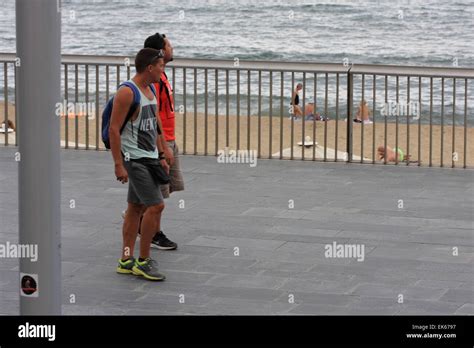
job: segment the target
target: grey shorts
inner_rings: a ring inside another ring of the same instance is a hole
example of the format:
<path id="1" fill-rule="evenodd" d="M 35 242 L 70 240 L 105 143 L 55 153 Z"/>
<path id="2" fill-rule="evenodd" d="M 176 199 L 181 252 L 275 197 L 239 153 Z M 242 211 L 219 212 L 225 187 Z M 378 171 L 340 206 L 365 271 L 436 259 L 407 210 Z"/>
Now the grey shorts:
<path id="1" fill-rule="evenodd" d="M 163 197 L 160 189 L 160 185 L 156 183 L 148 167 L 140 163 L 129 161 L 124 161 L 125 170 L 127 170 L 129 182 L 127 202 L 134 204 L 142 204 L 148 207 L 148 206 L 157 205 L 163 202 Z"/>
<path id="2" fill-rule="evenodd" d="M 160 185 L 161 193 L 164 198 L 168 198 L 172 192 L 184 190 L 184 182 L 180 166 L 179 157 L 179 152 L 178 147 L 175 141 L 169 141 L 168 144 L 169 148 L 173 151 L 174 160 L 174 164 L 170 168 L 170 174 L 169 172 L 170 179 L 170 183 L 166 185 Z"/>

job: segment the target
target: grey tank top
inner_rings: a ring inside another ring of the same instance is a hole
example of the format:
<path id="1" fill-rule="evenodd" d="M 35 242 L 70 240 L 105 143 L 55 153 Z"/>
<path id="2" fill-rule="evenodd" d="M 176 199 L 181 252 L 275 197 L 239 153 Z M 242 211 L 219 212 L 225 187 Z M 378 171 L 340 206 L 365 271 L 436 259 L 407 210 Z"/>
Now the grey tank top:
<path id="1" fill-rule="evenodd" d="M 121 149 L 123 154 L 131 159 L 146 158 L 158 158 L 158 150 L 156 144 L 157 136 L 157 123 L 156 119 L 157 103 L 155 96 L 152 101 L 147 98 L 137 85 L 131 80 L 128 81 L 134 84 L 140 92 L 140 103 L 138 117 L 133 121 L 128 121 L 121 135 Z"/>

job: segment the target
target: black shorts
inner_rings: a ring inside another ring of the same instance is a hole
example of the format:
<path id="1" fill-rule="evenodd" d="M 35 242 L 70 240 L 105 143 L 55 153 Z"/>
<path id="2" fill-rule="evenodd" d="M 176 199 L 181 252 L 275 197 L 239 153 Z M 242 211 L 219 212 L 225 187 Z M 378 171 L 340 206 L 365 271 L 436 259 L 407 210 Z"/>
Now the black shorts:
<path id="1" fill-rule="evenodd" d="M 161 204 L 163 201 L 163 197 L 160 189 L 160 185 L 155 180 L 150 168 L 143 164 L 132 161 L 124 161 L 124 166 L 128 173 L 128 178 L 129 182 L 127 202 L 134 204 L 142 204 L 148 207 L 149 206 Z"/>

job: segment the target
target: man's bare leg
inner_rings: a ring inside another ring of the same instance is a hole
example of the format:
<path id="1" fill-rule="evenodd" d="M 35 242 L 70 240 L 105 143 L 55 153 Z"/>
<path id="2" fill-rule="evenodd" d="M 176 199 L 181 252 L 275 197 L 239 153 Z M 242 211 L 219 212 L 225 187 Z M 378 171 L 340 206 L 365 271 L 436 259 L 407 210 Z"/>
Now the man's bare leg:
<path id="1" fill-rule="evenodd" d="M 151 243 L 156 231 L 160 231 L 160 221 L 162 212 L 164 209 L 164 203 L 159 204 L 147 207 L 143 215 L 140 227 L 141 234 L 140 245 L 140 258 L 144 259 L 150 257 L 150 249 Z"/>
<path id="2" fill-rule="evenodd" d="M 123 241 L 122 260 L 126 260 L 133 256 L 134 249 L 136 240 L 141 216 L 145 208 L 142 204 L 136 204 L 128 203 L 128 206 L 123 225 Z"/>

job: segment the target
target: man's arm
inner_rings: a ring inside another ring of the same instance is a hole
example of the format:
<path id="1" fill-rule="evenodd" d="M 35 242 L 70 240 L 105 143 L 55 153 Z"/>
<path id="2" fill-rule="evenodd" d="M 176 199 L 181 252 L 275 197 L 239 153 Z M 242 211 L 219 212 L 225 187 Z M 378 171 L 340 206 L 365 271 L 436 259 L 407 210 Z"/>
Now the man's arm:
<path id="1" fill-rule="evenodd" d="M 169 148 L 165 139 L 163 132 L 163 130 L 160 117 L 159 115 L 159 111 L 157 111 L 156 114 L 156 118 L 158 130 L 158 135 L 156 140 L 156 144 L 160 155 L 161 157 L 161 154 L 165 154 L 168 149 L 169 151 Z M 165 158 L 164 160 L 160 160 L 160 162 L 164 168 L 167 173 L 169 173 L 169 166 Z"/>
<path id="2" fill-rule="evenodd" d="M 160 136 L 161 141 L 165 158 L 170 166 L 172 166 L 174 163 L 174 157 L 173 152 L 168 145 L 163 132 L 162 133 Z"/>
<path id="3" fill-rule="evenodd" d="M 127 115 L 133 100 L 133 91 L 129 88 L 120 88 L 114 98 L 113 106 L 109 130 L 110 145 L 115 167 L 115 174 L 118 180 L 125 184 L 128 180 L 128 175 L 124 167 L 121 151 L 121 143 L 120 130 L 125 121 Z"/>

